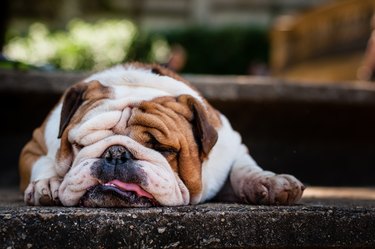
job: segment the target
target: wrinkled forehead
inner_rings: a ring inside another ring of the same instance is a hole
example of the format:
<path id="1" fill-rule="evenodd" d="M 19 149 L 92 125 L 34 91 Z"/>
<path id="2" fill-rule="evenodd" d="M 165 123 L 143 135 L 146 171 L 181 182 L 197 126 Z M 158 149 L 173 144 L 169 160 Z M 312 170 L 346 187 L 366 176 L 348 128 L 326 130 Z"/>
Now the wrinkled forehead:
<path id="1" fill-rule="evenodd" d="M 167 92 L 161 90 L 148 88 L 149 87 L 130 87 L 126 85 L 116 85 L 114 86 L 107 87 L 109 90 L 109 94 L 103 98 L 99 98 L 87 99 L 84 107 L 80 111 L 80 117 L 79 122 L 84 122 L 88 120 L 96 117 L 99 115 L 113 116 L 120 115 L 127 109 L 139 106 L 142 103 L 146 101 L 151 101 L 162 97 L 173 96 Z M 102 122 L 105 122 L 105 117 L 103 116 Z"/>
<path id="2" fill-rule="evenodd" d="M 142 103 L 155 100 L 164 97 L 171 97 L 173 98 L 184 95 L 189 95 L 197 101 L 201 103 L 202 107 L 207 107 L 201 96 L 190 86 L 183 82 L 173 78 L 152 73 L 152 70 L 120 66 L 118 66 L 93 75 L 83 81 L 80 87 L 83 89 L 83 105 L 77 110 L 70 126 L 69 139 L 71 142 L 80 140 L 85 137 L 97 137 L 98 131 L 108 131 L 115 127 L 120 128 L 113 130 L 116 134 L 121 132 L 116 132 L 124 129 L 132 113 L 130 110 Z M 71 108 L 62 108 L 67 110 L 66 116 L 68 121 L 71 112 Z M 103 137 L 107 134 L 103 132 L 99 137 Z M 92 142 L 91 138 L 86 142 Z"/>

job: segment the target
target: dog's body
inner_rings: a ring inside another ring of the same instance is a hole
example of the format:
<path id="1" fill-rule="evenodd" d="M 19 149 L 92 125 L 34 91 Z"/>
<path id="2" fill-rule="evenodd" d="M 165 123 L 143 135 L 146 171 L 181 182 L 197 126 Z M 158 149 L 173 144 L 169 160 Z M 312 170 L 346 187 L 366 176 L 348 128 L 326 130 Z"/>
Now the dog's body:
<path id="1" fill-rule="evenodd" d="M 170 206 L 202 203 L 214 197 L 222 188 L 227 180 L 235 198 L 240 201 L 257 204 L 293 204 L 301 198 L 304 188 L 297 179 L 289 175 L 278 175 L 261 169 L 250 156 L 238 133 L 232 129 L 227 119 L 217 111 L 187 82 L 167 69 L 153 65 L 128 64 L 115 67 L 93 75 L 68 89 L 42 125 L 34 131 L 32 140 L 24 147 L 20 159 L 21 190 L 25 192 L 25 202 L 31 205 L 48 205 L 61 204 L 67 206 L 112 207 L 143 206 L 163 205 Z"/>

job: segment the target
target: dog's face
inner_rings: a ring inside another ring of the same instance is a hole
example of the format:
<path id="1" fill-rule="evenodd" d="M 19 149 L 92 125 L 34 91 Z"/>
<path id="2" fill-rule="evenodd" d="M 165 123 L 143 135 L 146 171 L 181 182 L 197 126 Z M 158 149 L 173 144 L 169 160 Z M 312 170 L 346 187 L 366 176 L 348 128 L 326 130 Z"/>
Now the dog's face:
<path id="1" fill-rule="evenodd" d="M 63 179 L 59 192 L 59 198 L 64 205 L 78 205 L 94 207 L 115 207 L 169 205 L 183 205 L 199 201 L 202 190 L 202 175 L 201 166 L 217 139 L 217 133 L 215 129 L 215 119 L 207 110 L 204 102 L 188 94 L 183 94 L 176 96 L 164 95 L 157 91 L 140 87 L 134 88 L 117 85 L 105 86 L 98 81 L 93 81 L 86 83 L 80 83 L 70 88 L 65 94 L 61 109 L 60 130 L 60 148 L 57 153 L 57 172 Z"/>

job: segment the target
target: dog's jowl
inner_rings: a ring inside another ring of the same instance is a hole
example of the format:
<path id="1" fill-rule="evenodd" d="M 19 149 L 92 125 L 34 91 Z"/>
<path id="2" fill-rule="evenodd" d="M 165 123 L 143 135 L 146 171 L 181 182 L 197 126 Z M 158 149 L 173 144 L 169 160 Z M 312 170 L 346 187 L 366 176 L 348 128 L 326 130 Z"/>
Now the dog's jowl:
<path id="1" fill-rule="evenodd" d="M 294 177 L 286 174 L 279 175 L 272 172 L 262 170 L 251 157 L 239 134 L 233 130 L 228 120 L 216 110 L 187 82 L 179 76 L 164 68 L 155 65 L 127 64 L 114 67 L 89 77 L 67 89 L 60 101 L 47 117 L 42 125 L 34 131 L 32 138 L 25 146 L 20 157 L 21 190 L 24 191 L 24 201 L 30 205 L 54 205 L 100 207 L 139 207 L 184 205 L 202 203 L 215 197 L 224 186 L 230 188 L 236 201 L 253 204 L 277 204 L 282 205 L 293 204 L 301 198 L 304 188 L 303 184 Z"/>

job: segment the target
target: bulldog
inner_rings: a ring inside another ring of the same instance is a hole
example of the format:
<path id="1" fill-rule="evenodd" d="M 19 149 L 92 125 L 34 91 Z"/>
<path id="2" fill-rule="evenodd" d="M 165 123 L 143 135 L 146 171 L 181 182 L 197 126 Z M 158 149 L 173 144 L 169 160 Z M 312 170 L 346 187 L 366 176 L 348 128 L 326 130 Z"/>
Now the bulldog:
<path id="1" fill-rule="evenodd" d="M 254 204 L 287 205 L 295 203 L 301 198 L 304 190 L 303 184 L 293 176 L 262 170 L 252 158 L 238 133 L 234 131 L 226 117 L 212 107 L 193 86 L 176 74 L 167 69 L 157 65 L 146 65 L 133 63 L 114 67 L 95 74 L 72 86 L 64 93 L 60 101 L 49 114 L 41 126 L 34 131 L 32 138 L 24 147 L 20 156 L 20 187 L 24 194 L 24 201 L 29 205 L 52 205 L 98 207 L 131 207 L 174 206 L 203 203 L 224 192 L 227 199 L 222 199 Z"/>

